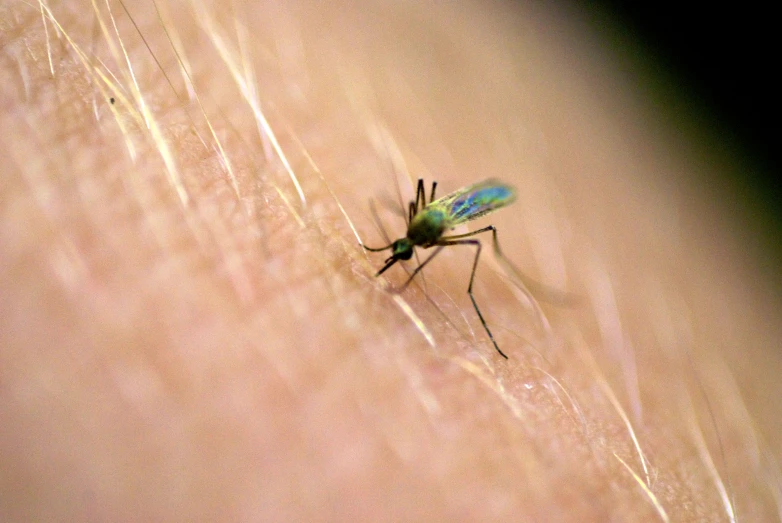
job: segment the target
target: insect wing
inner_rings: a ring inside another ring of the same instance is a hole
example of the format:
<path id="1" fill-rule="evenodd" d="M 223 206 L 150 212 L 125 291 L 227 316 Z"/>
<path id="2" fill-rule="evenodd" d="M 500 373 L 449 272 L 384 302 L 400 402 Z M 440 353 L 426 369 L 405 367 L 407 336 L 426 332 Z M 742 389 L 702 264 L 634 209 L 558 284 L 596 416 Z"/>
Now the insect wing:
<path id="1" fill-rule="evenodd" d="M 515 189 L 496 180 L 490 179 L 461 189 L 430 203 L 427 207 L 444 209 L 447 219 L 449 228 L 464 222 L 475 219 L 508 205 L 514 201 L 516 197 Z"/>

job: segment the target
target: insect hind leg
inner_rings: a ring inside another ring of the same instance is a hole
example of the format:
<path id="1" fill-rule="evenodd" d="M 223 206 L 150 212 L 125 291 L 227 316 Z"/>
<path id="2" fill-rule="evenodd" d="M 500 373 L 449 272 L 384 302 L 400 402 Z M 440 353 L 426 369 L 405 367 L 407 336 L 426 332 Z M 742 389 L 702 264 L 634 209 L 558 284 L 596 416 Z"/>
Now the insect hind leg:
<path id="1" fill-rule="evenodd" d="M 551 287 L 533 279 L 522 272 L 505 256 L 500 247 L 496 228 L 490 226 L 471 234 L 492 230 L 493 248 L 496 257 L 502 264 L 505 271 L 517 279 L 523 285 L 517 287 L 526 294 L 539 314 L 543 314 L 537 304 L 537 300 L 543 301 L 556 306 L 565 307 L 575 307 L 582 303 L 582 298 L 578 295 Z"/>
<path id="2" fill-rule="evenodd" d="M 472 289 L 479 259 L 482 249 L 482 245 L 480 241 L 476 239 L 457 239 L 476 235 L 490 230 L 493 231 L 496 239 L 496 229 L 493 225 L 488 227 L 462 235 L 445 238 L 435 245 L 442 247 L 452 245 L 472 245 L 476 247 L 476 253 L 470 278 L 468 289 L 468 294 L 479 318 L 484 328 L 498 353 L 504 358 L 508 360 L 508 357 L 499 347 L 480 310 L 474 297 Z"/>

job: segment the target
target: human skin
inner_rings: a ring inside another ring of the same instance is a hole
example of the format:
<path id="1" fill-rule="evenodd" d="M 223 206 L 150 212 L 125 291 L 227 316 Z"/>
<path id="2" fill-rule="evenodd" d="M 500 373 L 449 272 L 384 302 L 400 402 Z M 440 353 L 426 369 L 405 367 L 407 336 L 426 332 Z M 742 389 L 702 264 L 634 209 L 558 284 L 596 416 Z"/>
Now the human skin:
<path id="1" fill-rule="evenodd" d="M 780 373 L 778 296 L 765 287 L 751 227 L 730 213 L 729 193 L 707 190 L 697 172 L 725 167 L 720 158 L 683 154 L 701 143 L 665 127 L 580 24 L 539 7 L 463 4 L 437 8 L 378 3 L 255 5 L 162 4 L 162 24 L 150 5 L 98 7 L 76 1 L 46 9 L 13 0 L 0 7 L 0 97 L 0 447 L 0 518 L 4 521 L 261 521 L 666 521 L 780 520 Z M 372 221 L 371 197 L 392 240 L 404 234 L 404 221 L 388 207 L 399 189 L 407 200 L 416 178 L 439 181 L 438 195 L 493 176 L 518 187 L 518 202 L 474 224 L 497 226 L 504 253 L 525 275 L 580 297 L 576 305 L 530 304 L 514 275 L 493 261 L 488 234 L 476 278 L 475 298 L 509 361 L 496 354 L 466 295 L 474 248 L 449 247 L 425 271 L 425 279 L 395 295 L 406 275 L 400 266 L 374 278 L 387 255 L 364 252 L 358 240 L 376 248 L 387 243 Z M 186 60 L 192 85 L 179 70 Z"/>

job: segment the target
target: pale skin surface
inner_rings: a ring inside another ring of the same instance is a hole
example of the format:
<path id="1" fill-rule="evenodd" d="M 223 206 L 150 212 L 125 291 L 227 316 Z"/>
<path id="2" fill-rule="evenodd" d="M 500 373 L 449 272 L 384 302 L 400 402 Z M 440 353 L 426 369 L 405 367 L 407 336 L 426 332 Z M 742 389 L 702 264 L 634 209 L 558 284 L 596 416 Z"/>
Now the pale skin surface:
<path id="1" fill-rule="evenodd" d="M 740 239 L 753 233 L 720 212 L 720 197 L 699 188 L 691 173 L 715 167 L 672 156 L 673 131 L 651 127 L 654 112 L 643 114 L 573 25 L 538 10 L 491 13 L 468 4 L 432 12 L 363 5 L 278 10 L 252 4 L 227 12 L 164 4 L 165 25 L 184 55 L 214 135 L 184 79 L 151 3 L 130 12 L 180 97 L 179 101 L 120 5 L 112 4 L 120 39 L 103 4 L 99 20 L 87 2 L 54 8 L 46 36 L 39 6 L 13 0 L 0 7 L 0 130 L 0 520 L 143 521 L 198 520 L 555 521 L 778 521 L 780 512 L 780 372 L 778 304 Z M 387 288 L 405 281 L 400 266 L 374 280 L 385 255 L 363 253 L 350 226 L 372 247 L 387 243 L 373 224 L 367 201 L 374 196 L 392 240 L 404 233 L 403 222 L 381 202 L 394 199 L 398 178 L 405 198 L 413 196 L 408 178 L 438 179 L 440 195 L 492 176 L 518 187 L 519 201 L 471 226 L 497 225 L 504 252 L 524 273 L 584 298 L 574 310 L 545 305 L 539 317 L 492 259 L 488 234 L 476 282 L 476 298 L 509 361 L 494 352 L 465 294 L 474 250 L 465 246 L 448 249 L 426 269 L 426 283 L 395 296 Z M 287 158 L 290 174 L 270 141 L 261 110 Z M 135 89 L 118 41 L 123 41 L 140 91 Z"/>

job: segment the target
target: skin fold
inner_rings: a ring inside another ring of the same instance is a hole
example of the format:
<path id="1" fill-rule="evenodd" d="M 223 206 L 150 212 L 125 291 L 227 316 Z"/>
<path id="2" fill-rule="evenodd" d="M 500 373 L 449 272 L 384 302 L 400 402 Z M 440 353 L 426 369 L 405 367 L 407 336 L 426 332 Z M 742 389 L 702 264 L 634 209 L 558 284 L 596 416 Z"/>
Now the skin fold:
<path id="1" fill-rule="evenodd" d="M 661 124 L 666 109 L 648 104 L 637 81 L 594 30 L 567 13 L 536 6 L 466 3 L 428 7 L 391 3 L 246 3 L 40 4 L 12 0 L 0 6 L 0 426 L 0 520 L 16 521 L 779 521 L 782 510 L 779 299 L 762 262 L 753 224 L 734 211 L 726 185 L 713 186 L 700 173 L 734 169 L 719 152 L 719 136 L 685 135 Z M 415 267 L 416 257 L 374 277 L 388 255 L 364 251 L 405 236 L 404 218 L 418 178 L 437 182 L 440 196 L 491 177 L 517 189 L 517 202 L 469 225 L 472 230 L 494 224 L 505 258 L 494 258 L 487 233 L 473 288 L 482 313 L 508 360 L 498 355 L 470 304 L 467 287 L 475 251 L 472 246 L 449 246 L 401 293 L 392 292 Z M 526 277 L 580 298 L 564 307 L 524 288 Z"/>

